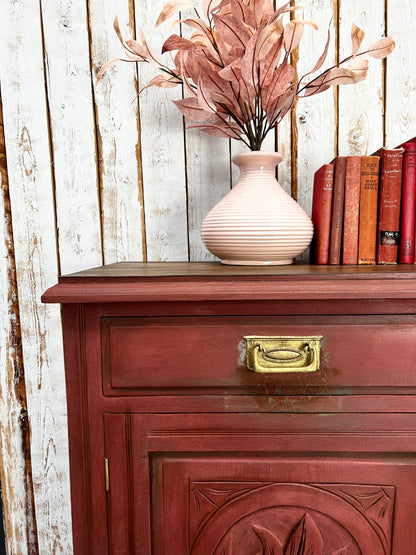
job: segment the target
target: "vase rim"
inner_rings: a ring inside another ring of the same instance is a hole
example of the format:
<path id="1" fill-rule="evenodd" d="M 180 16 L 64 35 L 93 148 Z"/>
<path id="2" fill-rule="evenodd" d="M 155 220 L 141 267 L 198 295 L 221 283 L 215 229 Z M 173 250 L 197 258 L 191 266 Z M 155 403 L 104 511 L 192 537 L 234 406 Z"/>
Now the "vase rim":
<path id="1" fill-rule="evenodd" d="M 283 156 L 279 152 L 271 151 L 248 151 L 235 154 L 232 158 L 232 162 L 238 166 L 240 163 L 244 163 L 244 161 L 249 159 L 261 161 L 267 161 L 271 162 L 275 165 L 279 164 L 283 160 Z"/>

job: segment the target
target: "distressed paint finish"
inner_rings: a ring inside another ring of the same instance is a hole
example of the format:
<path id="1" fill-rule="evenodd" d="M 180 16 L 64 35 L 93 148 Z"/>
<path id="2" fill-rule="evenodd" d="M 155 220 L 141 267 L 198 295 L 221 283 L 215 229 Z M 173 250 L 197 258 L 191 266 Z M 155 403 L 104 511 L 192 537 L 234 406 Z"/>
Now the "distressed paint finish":
<path id="1" fill-rule="evenodd" d="M 172 89 L 148 88 L 139 97 L 141 134 L 141 148 L 146 228 L 146 247 L 148 260 L 188 260 L 188 243 L 184 140 L 183 117 L 170 100 L 181 98 L 180 87 Z M 159 57 L 162 45 L 169 31 L 171 19 L 154 29 L 157 16 L 165 4 L 165 0 L 144 0 L 135 3 L 136 30 L 139 34 L 139 28 L 143 30 L 152 50 Z M 147 64 L 139 64 L 138 73 L 139 88 L 141 89 L 157 74 L 157 70 Z M 165 54 L 166 63 L 170 60 L 169 54 Z"/>
<path id="2" fill-rule="evenodd" d="M 23 416 L 21 432 L 11 439 L 2 416 L 2 451 L 16 449 L 11 460 L 4 457 L 2 473 L 10 551 L 24 554 L 37 528 L 40 553 L 72 553 L 63 361 L 59 309 L 40 304 L 40 294 L 55 281 L 59 270 L 68 271 L 126 259 L 173 260 L 205 260 L 211 258 L 200 243 L 198 225 L 211 205 L 228 190 L 230 179 L 230 147 L 225 139 L 213 139 L 184 128 L 182 117 L 169 99 L 182 95 L 180 90 L 147 89 L 136 103 L 135 92 L 156 74 L 154 68 L 141 66 L 137 85 L 133 65 L 118 64 L 95 88 L 95 72 L 104 60 L 122 53 L 112 29 L 112 20 L 117 13 L 125 37 L 142 28 L 157 53 L 160 49 L 161 36 L 169 33 L 170 20 L 154 31 L 156 16 L 165 1 L 94 0 L 84 3 L 77 0 L 5 0 L 0 4 L 1 75 L 11 207 L 11 214 L 2 199 L 1 218 L 10 217 L 13 228 L 13 245 L 8 220 L 2 220 L 2 230 L 16 256 L 16 286 L 10 270 L 11 260 L 1 269 L 3 300 L 20 291 L 12 307 L 7 302 L 1 306 L 5 319 L 11 321 L 2 329 L 2 342 L 13 347 L 7 360 L 9 374 L 0 376 L 2 412 L 10 419 Z M 333 36 L 338 24 L 337 13 L 340 9 L 340 43 L 349 46 L 349 31 L 352 20 L 366 30 L 366 45 L 384 34 L 393 34 L 398 46 L 385 63 L 386 92 L 382 91 L 382 64 L 370 59 L 369 82 L 339 89 L 339 99 L 332 90 L 298 104 L 292 116 L 284 119 L 277 133 L 277 147 L 285 159 L 279 166 L 279 181 L 286 190 L 292 189 L 304 208 L 311 208 L 313 172 L 339 150 L 339 154 L 370 152 L 382 145 L 382 114 L 385 109 L 386 146 L 394 146 L 416 135 L 415 104 L 416 87 L 412 56 L 416 33 L 411 23 L 416 14 L 412 0 L 363 3 L 355 0 L 313 0 L 304 15 L 320 21 L 319 34 L 307 29 L 299 52 L 298 72 L 311 67 L 324 46 L 327 23 L 334 10 Z M 31 459 L 37 522 L 32 524 L 19 515 L 30 506 L 30 483 L 24 475 L 24 401 L 19 392 L 23 382 L 10 381 L 13 373 L 20 378 L 24 366 L 31 433 Z M 24 360 L 13 354 L 14 325 L 20 320 Z M 386 9 L 388 31 L 384 33 L 383 5 Z M 232 143 L 231 152 L 239 151 L 239 144 Z"/>
<path id="3" fill-rule="evenodd" d="M 103 255 L 105 263 L 127 260 L 142 260 L 145 255 L 144 213 L 141 171 L 138 105 L 136 100 L 137 84 L 134 65 L 120 63 L 112 66 L 99 84 L 94 87 L 99 165 L 98 165 L 101 195 L 103 246 Z M 115 0 L 90 0 L 89 5 L 92 68 L 93 80 L 102 66 L 107 60 L 117 56 L 124 57 L 124 51 L 113 29 L 113 21 L 117 13 L 123 38 L 134 36 L 134 17 L 131 11 L 131 3 L 127 0 L 123 3 Z"/>
<path id="4" fill-rule="evenodd" d="M 27 409 L 19 314 L 19 302 L 17 290 L 10 207 L 6 157 L 1 106 L 0 104 L 0 179 L 1 191 L 0 200 L 1 236 L 0 245 L 1 253 L 0 276 L 1 296 L 1 314 L 4 325 L 0 330 L 0 476 L 2 490 L 8 553 L 35 552 L 38 546 L 33 491 L 30 450 L 30 429 Z"/>
<path id="5" fill-rule="evenodd" d="M 339 107 L 338 130 L 339 152 L 348 155 L 370 155 L 383 145 L 384 114 L 383 95 L 383 65 L 367 55 L 369 62 L 368 78 L 354 86 L 339 87 Z M 369 0 L 363 5 L 345 0 L 340 1 L 339 26 L 340 54 L 341 58 L 351 55 L 351 27 L 353 23 L 365 31 L 365 37 L 360 50 L 364 50 L 384 35 L 384 4 L 378 0 Z"/>
<path id="6" fill-rule="evenodd" d="M 414 47 L 416 40 L 416 31 L 414 23 L 416 15 L 416 4 L 411 0 L 388 0 L 387 5 L 387 34 L 392 34 L 396 41 L 396 48 L 386 61 L 386 146 L 393 148 L 406 141 L 416 136 L 416 115 L 415 111 L 416 97 L 416 74 L 414 70 Z"/>
<path id="7" fill-rule="evenodd" d="M 292 172 L 292 180 L 297 192 L 297 199 L 301 206 L 310 214 L 312 204 L 313 174 L 322 164 L 331 160 L 335 153 L 336 108 L 334 100 L 334 90 L 329 90 L 306 99 L 298 99 L 296 106 L 296 112 L 293 118 L 294 128 L 292 132 L 293 141 L 292 146 Z M 298 60 L 296 64 L 298 78 L 300 78 L 311 70 L 322 53 L 327 39 L 328 28 L 330 24 L 332 41 L 329 48 L 328 56 L 321 70 L 331 66 L 334 60 L 333 53 L 335 49 L 335 33 L 334 24 L 330 22 L 331 16 L 327 0 L 312 0 L 308 5 L 305 15 L 308 19 L 319 22 L 319 27 L 317 31 L 306 25 L 297 56 Z"/>
<path id="8" fill-rule="evenodd" d="M 54 169 L 55 192 L 60 265 L 63 273 L 79 270 L 88 265 L 97 265 L 102 264 L 100 221 L 100 213 L 97 178 L 95 137 L 90 74 L 88 25 L 86 7 L 84 0 L 41 0 L 42 18 L 44 38 L 44 54 L 47 60 L 46 71 L 49 119 L 52 142 L 52 153 Z M 77 230 L 73 225 L 74 220 L 78 222 Z"/>
<path id="9" fill-rule="evenodd" d="M 42 305 L 40 298 L 43 291 L 56 280 L 58 272 L 54 206 L 46 99 L 39 3 L 25 0 L 26 1 L 2 3 L 1 32 L 2 39 L 1 82 L 13 232 L 24 366 L 28 409 L 31 427 L 31 452 L 36 514 L 40 553 L 68 553 L 71 549 L 71 522 L 69 508 L 68 464 L 64 372 L 59 308 Z"/>

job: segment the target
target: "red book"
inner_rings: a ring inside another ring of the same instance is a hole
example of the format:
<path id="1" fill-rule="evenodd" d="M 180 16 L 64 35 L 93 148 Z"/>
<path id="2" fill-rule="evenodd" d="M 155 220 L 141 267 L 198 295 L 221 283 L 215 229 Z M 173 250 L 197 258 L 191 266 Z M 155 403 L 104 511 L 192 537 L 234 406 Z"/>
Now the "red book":
<path id="1" fill-rule="evenodd" d="M 404 149 L 403 158 L 403 168 L 402 191 L 400 240 L 399 262 L 408 264 L 414 262 L 415 254 L 414 244 L 415 240 L 415 219 L 416 197 L 416 142 L 408 142 L 402 145 Z"/>
<path id="2" fill-rule="evenodd" d="M 316 264 L 328 264 L 328 262 L 332 204 L 334 164 L 325 164 L 315 172 L 314 179 L 312 211 L 312 219 L 314 226 L 314 237 L 311 249 L 312 255 L 312 261 Z"/>
<path id="3" fill-rule="evenodd" d="M 343 264 L 358 264 L 358 248 L 359 216 L 360 188 L 361 180 L 361 156 L 347 156 L 346 160 L 345 181 L 344 219 L 343 228 L 343 251 L 342 260 Z"/>
<path id="4" fill-rule="evenodd" d="M 403 155 L 404 148 L 390 149 L 382 148 L 378 153 L 380 156 L 380 188 L 377 249 L 377 264 L 393 264 L 397 263 L 398 254 L 399 236 L 401 192 L 402 175 Z"/>
<path id="5" fill-rule="evenodd" d="M 360 196 L 359 229 L 358 264 L 376 264 L 377 225 L 378 205 L 379 177 L 379 166 L 380 158 L 377 156 L 363 156 L 361 162 L 361 189 Z"/>
<path id="6" fill-rule="evenodd" d="M 341 250 L 343 223 L 344 205 L 345 174 L 346 162 L 346 157 L 339 156 L 334 159 L 334 182 L 333 189 L 332 210 L 331 223 L 330 242 L 328 263 L 338 265 L 341 261 Z"/>

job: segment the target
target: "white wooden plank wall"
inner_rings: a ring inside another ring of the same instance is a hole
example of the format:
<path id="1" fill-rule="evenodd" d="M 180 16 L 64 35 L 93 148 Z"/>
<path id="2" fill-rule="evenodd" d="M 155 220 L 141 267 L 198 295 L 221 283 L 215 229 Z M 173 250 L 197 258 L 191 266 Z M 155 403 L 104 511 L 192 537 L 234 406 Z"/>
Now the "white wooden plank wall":
<path id="1" fill-rule="evenodd" d="M 63 273 L 123 260 L 209 260 L 213 258 L 204 248 L 199 236 L 200 222 L 211 207 L 223 197 L 238 177 L 230 158 L 242 146 L 189 129 L 170 100 L 183 96 L 181 89 L 147 89 L 137 100 L 137 92 L 155 73 L 152 67 L 121 63 L 113 66 L 97 87 L 94 79 L 105 60 L 124 54 L 111 25 L 116 14 L 125 39 L 143 30 L 156 53 L 171 30 L 169 21 L 154 29 L 155 19 L 166 0 L 3 0 L 0 5 L 0 72 L 9 190 L 2 198 L 2 311 L 0 398 L 0 415 L 17 414 L 22 407 L 5 370 L 17 368 L 24 379 L 31 431 L 30 444 L 37 540 L 33 540 L 33 526 L 23 522 L 31 490 L 25 482 L 21 433 L 12 417 L 0 426 L 3 464 L 0 469 L 6 508 L 13 512 L 8 518 L 9 553 L 72 553 L 63 356 L 59 307 L 41 305 L 40 296 Z M 329 23 L 333 37 L 327 63 L 334 59 L 336 44 L 340 45 L 339 57 L 349 54 L 352 22 L 366 30 L 365 47 L 387 33 L 394 36 L 398 47 L 385 63 L 370 59 L 369 80 L 353 87 L 346 87 L 298 102 L 294 111 L 267 140 L 267 150 L 277 144 L 285 159 L 279 166 L 279 181 L 310 212 L 314 171 L 337 154 L 370 154 L 384 144 L 392 147 L 416 135 L 416 77 L 412 66 L 416 29 L 412 22 L 416 14 L 414 0 L 308 0 L 304 17 L 319 21 L 319 32 L 307 27 L 295 60 L 299 77 L 313 67 L 324 46 Z M 21 323 L 22 357 L 11 347 L 15 320 Z M 8 299 L 15 294 L 12 311 Z M 10 196 L 11 212 L 6 207 Z"/>

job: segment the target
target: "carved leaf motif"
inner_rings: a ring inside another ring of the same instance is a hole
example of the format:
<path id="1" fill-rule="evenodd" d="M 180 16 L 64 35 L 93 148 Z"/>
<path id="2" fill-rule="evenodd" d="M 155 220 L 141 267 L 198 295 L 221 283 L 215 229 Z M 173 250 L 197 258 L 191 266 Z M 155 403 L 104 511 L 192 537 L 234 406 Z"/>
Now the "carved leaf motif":
<path id="1" fill-rule="evenodd" d="M 283 548 L 281 543 L 279 539 L 268 529 L 258 524 L 253 524 L 252 527 L 256 534 L 260 540 L 262 545 L 262 554 L 273 555 L 284 555 Z"/>
<path id="2" fill-rule="evenodd" d="M 284 555 L 323 555 L 323 539 L 319 529 L 312 518 L 306 513 L 305 513 L 299 522 L 295 526 L 289 536 L 284 549 Z"/>

